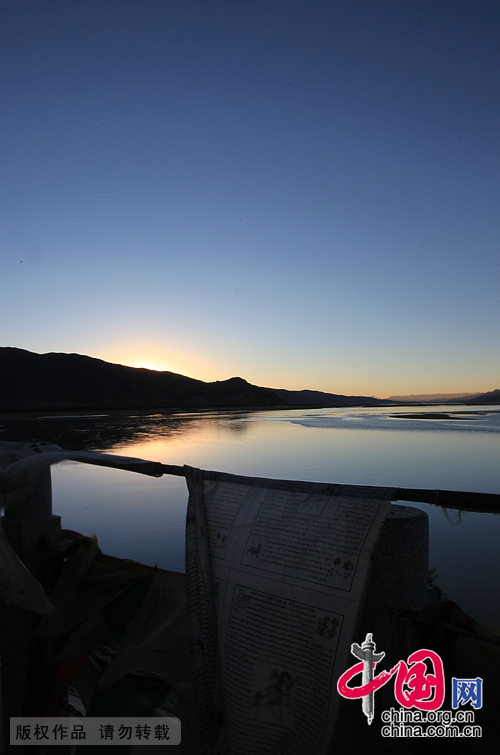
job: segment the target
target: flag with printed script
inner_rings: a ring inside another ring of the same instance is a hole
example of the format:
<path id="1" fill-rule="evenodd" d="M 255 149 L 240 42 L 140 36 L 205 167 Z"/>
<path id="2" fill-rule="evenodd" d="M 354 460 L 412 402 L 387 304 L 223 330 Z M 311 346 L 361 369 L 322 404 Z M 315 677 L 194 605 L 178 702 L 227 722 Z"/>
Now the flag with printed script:
<path id="1" fill-rule="evenodd" d="M 194 692 L 200 745 L 204 752 L 300 755 L 326 755 L 331 742 L 339 700 L 335 682 L 345 670 L 367 576 L 371 552 L 390 504 L 391 490 L 344 489 L 338 485 L 241 477 L 185 467 L 189 496 L 186 535 L 186 582 Z"/>

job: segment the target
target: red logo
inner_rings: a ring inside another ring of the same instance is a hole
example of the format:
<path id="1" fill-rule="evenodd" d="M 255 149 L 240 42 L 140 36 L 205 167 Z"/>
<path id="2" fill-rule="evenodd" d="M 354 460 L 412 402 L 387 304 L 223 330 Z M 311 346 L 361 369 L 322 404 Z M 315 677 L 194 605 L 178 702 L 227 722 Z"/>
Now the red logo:
<path id="1" fill-rule="evenodd" d="M 363 699 L 363 711 L 371 724 L 374 713 L 374 693 L 384 685 L 395 675 L 395 696 L 398 703 L 405 708 L 416 708 L 427 711 L 436 711 L 442 706 L 444 699 L 444 671 L 441 657 L 432 650 L 422 649 L 411 654 L 406 661 L 401 660 L 389 671 L 383 671 L 375 677 L 374 672 L 376 665 L 386 655 L 382 653 L 375 653 L 375 645 L 371 634 L 367 634 L 365 642 L 360 646 L 353 642 L 351 648 L 352 654 L 361 660 L 345 672 L 339 679 L 337 684 L 338 692 L 347 699 Z M 363 674 L 361 686 L 355 687 L 348 686 L 349 681 L 359 673 Z"/>

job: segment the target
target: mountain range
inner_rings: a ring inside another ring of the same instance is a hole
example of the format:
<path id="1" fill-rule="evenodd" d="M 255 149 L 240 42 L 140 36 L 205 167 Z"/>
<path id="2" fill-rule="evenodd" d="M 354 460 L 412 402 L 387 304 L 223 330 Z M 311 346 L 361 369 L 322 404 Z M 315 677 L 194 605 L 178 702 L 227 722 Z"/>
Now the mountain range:
<path id="1" fill-rule="evenodd" d="M 58 353 L 39 354 L 12 347 L 0 347 L 0 411 L 77 410 L 97 409 L 206 408 L 242 407 L 256 408 L 372 406 L 393 405 L 395 401 L 362 396 L 348 396 L 308 390 L 292 391 L 254 386 L 239 376 L 222 381 L 205 382 L 167 371 L 160 372 L 143 368 L 136 368 L 110 363 L 86 355 Z M 500 389 L 471 399 L 470 403 L 500 403 Z"/>
<path id="2" fill-rule="evenodd" d="M 457 402 L 457 401 L 464 402 L 483 395 L 481 392 L 469 393 L 459 393 L 449 393 L 419 394 L 397 395 L 392 395 L 388 397 L 388 400 L 405 403 L 409 402 L 414 403 L 447 403 L 448 401 Z"/>
<path id="3" fill-rule="evenodd" d="M 374 397 L 358 396 L 348 396 L 340 394 L 334 394 L 311 390 L 306 390 L 294 391 L 282 389 L 268 389 L 284 401 L 286 405 L 295 407 L 295 408 L 308 406 L 325 407 L 374 406 L 392 405 L 396 402 L 386 399 L 378 399 Z"/>

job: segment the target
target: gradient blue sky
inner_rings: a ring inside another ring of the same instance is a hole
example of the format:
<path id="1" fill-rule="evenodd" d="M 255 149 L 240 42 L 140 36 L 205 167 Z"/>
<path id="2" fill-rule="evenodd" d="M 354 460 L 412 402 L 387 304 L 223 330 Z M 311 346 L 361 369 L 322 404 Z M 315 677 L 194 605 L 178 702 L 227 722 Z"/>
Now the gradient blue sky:
<path id="1" fill-rule="evenodd" d="M 312 0 L 9 0 L 3 5 L 0 35 L 2 180 L 0 187 L 0 344 L 40 352 L 77 352 L 124 364 L 171 370 L 207 381 L 239 375 L 258 385 L 372 395 L 488 390 L 500 387 L 500 3 L 478 0 L 350 0 L 319 2 Z"/>

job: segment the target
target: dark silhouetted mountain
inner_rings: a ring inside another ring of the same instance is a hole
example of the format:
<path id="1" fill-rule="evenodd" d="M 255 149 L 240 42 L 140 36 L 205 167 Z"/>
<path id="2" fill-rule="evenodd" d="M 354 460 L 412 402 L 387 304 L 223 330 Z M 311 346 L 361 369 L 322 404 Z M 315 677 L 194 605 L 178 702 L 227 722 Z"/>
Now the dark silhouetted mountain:
<path id="1" fill-rule="evenodd" d="M 392 405 L 397 402 L 388 400 L 378 399 L 373 397 L 357 396 L 348 396 L 309 390 L 293 391 L 281 389 L 267 389 L 272 391 L 289 406 L 302 407 L 316 407 L 318 408 L 360 406 L 369 406 Z"/>
<path id="2" fill-rule="evenodd" d="M 38 354 L 11 347 L 0 347 L 0 411 L 56 410 L 182 408 L 285 407 L 337 407 L 394 405 L 397 401 L 363 396 L 349 396 L 310 390 L 293 391 L 258 387 L 239 377 L 208 383 L 167 371 L 163 372 L 114 364 L 83 355 L 59 353 Z M 465 402 L 471 404 L 500 403 L 500 390 L 497 390 L 474 397 Z"/>
<path id="3" fill-rule="evenodd" d="M 250 384 L 240 377 L 208 383 L 171 372 L 163 372 L 114 364 L 83 355 L 59 353 L 38 354 L 16 348 L 0 347 L 0 409 L 10 411 L 41 410 L 75 410 L 93 408 L 119 409 L 165 407 L 205 408 L 220 407 L 257 407 L 284 406 L 285 402 L 268 390 Z"/>
<path id="4" fill-rule="evenodd" d="M 471 399 L 463 403 L 475 405 L 480 404 L 495 404 L 500 403 L 500 389 L 495 389 L 495 390 L 482 394 Z"/>

